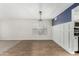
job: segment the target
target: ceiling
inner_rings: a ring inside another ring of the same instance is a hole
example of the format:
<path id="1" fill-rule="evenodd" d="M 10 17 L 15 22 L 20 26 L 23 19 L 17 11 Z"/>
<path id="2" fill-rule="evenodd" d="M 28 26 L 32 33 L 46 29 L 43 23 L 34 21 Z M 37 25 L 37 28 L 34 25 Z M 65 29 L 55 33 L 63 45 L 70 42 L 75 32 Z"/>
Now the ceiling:
<path id="1" fill-rule="evenodd" d="M 27 19 L 25 20 L 34 19 L 39 19 L 39 11 L 40 7 L 39 9 L 39 3 L 0 3 L 0 18 L 4 18 L 9 19 L 13 18 L 14 20 L 14 18 L 21 19 Z M 42 3 L 41 5 L 42 15 L 42 19 L 52 19 L 53 18 L 62 12 L 74 3 Z"/>

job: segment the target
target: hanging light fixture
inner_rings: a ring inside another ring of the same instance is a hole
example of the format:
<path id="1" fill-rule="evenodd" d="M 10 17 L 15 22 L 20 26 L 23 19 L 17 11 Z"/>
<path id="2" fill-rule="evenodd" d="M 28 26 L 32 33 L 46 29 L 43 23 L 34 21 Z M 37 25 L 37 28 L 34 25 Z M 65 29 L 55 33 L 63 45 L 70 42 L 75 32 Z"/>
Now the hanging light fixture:
<path id="1" fill-rule="evenodd" d="M 43 13 L 42 9 L 42 5 L 43 4 L 39 3 L 39 12 L 38 10 L 39 15 L 39 19 L 37 24 L 35 25 L 39 25 L 35 27 L 33 32 L 39 35 L 46 35 L 47 31 L 47 28 L 45 23 L 42 18 L 42 11 Z"/>

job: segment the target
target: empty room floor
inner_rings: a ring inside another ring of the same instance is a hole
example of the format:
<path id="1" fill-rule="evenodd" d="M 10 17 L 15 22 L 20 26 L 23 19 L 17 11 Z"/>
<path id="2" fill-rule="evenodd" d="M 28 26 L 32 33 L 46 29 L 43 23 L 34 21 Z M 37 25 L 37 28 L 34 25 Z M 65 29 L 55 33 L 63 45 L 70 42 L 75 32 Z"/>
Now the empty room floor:
<path id="1" fill-rule="evenodd" d="M 54 42 L 51 40 L 22 40 L 22 41 L 13 47 L 9 49 L 9 50 L 2 53 L 0 53 L 1 57 L 2 55 L 5 56 L 75 56 L 73 55 L 72 55 L 67 52 L 62 48 Z M 75 54 L 75 55 L 79 55 L 79 54 Z"/>

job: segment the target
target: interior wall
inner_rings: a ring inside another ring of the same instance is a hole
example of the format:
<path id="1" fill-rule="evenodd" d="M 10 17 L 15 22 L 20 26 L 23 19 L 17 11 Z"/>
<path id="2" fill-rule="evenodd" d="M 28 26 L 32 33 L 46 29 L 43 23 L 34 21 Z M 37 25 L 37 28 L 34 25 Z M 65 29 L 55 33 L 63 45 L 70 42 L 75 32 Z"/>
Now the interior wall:
<path id="1" fill-rule="evenodd" d="M 33 20 L 38 19 L 39 19 L 39 15 L 38 11 L 41 9 L 43 12 L 42 17 L 44 20 L 47 19 L 51 19 L 58 15 L 59 14 L 73 4 L 74 3 L 41 3 L 41 7 L 40 8 L 40 3 L 0 3 L 0 18 L 5 18 L 3 17 L 8 18 L 14 18 L 27 19 L 35 19 Z"/>
<path id="2" fill-rule="evenodd" d="M 38 21 L 39 18 L 39 13 L 38 12 L 40 8 L 39 5 L 39 3 L 0 3 L 0 36 L 1 40 L 10 40 L 8 39 L 12 40 L 16 39 L 20 40 L 25 39 L 51 39 L 52 35 L 51 32 L 52 28 L 51 30 L 51 24 L 50 20 L 59 13 L 61 12 L 69 6 L 72 4 L 62 3 L 63 4 L 59 3 L 44 3 L 46 4 L 43 3 L 41 7 L 41 8 L 43 12 L 42 19 L 44 20 L 43 24 L 44 22 L 46 27 L 47 25 L 47 34 L 45 35 L 35 35 L 32 31 L 33 27 L 37 27 L 32 25 L 35 23 L 38 23 L 37 19 Z"/>
<path id="3" fill-rule="evenodd" d="M 22 40 L 35 39 L 51 39 L 51 26 L 49 25 L 51 25 L 49 21 L 43 21 L 43 24 L 44 22 L 47 28 L 47 34 L 45 35 L 39 35 L 37 34 L 36 36 L 34 32 L 33 34 L 33 28 L 37 28 L 39 25 L 39 21 L 34 20 L 36 21 L 32 20 L 30 20 L 18 19 L 14 20 L 16 19 L 12 19 L 10 20 L 4 20 L 0 21 L 0 37 L 1 39 L 0 40 L 12 40 L 10 39 L 14 40 L 19 39 L 17 40 Z M 36 24 L 37 22 L 38 26 Z M 34 25 L 36 26 L 33 26 Z"/>
<path id="4" fill-rule="evenodd" d="M 51 39 L 51 31 L 50 24 L 51 26 L 50 19 L 48 21 L 47 19 L 43 21 L 47 27 L 47 34 L 45 35 L 37 35 L 39 34 L 35 35 L 33 32 L 32 34 L 32 29 L 37 26 L 33 26 L 34 23 L 38 23 L 39 25 L 38 19 L 39 21 L 39 12 L 38 14 L 39 8 L 39 4 L 36 3 L 32 4 L 34 3 L 20 4 L 10 4 L 12 3 L 8 4 L 4 3 L 6 4 L 0 4 L 0 37 L 1 39 L 0 40 L 22 40 L 35 39 L 35 40 L 38 39 Z M 50 11 L 50 8 L 49 9 Z"/>

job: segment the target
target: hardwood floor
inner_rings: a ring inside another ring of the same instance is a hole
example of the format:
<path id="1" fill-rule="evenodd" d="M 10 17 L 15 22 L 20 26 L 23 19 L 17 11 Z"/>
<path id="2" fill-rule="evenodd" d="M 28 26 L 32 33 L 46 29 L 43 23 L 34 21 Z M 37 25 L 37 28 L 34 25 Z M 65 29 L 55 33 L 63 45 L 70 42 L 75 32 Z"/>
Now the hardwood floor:
<path id="1" fill-rule="evenodd" d="M 1 54 L 0 55 L 7 56 L 76 56 L 74 55 L 72 55 L 67 52 L 62 48 L 54 42 L 51 40 L 24 40 L 22 41 L 18 44 L 7 51 L 6 51 Z M 75 54 L 78 55 L 79 55 L 79 54 Z"/>

